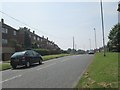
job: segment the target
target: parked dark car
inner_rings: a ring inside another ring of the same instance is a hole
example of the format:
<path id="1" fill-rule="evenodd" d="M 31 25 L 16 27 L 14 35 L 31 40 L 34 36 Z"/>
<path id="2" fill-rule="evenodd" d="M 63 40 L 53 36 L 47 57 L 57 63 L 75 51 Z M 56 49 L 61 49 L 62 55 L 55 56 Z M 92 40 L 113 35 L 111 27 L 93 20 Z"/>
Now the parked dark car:
<path id="1" fill-rule="evenodd" d="M 89 49 L 88 54 L 94 54 L 95 53 L 94 50 L 90 50 Z"/>
<path id="2" fill-rule="evenodd" d="M 23 51 L 14 53 L 11 57 L 10 63 L 13 69 L 14 69 L 19 65 L 25 65 L 25 67 L 30 67 L 33 63 L 37 63 L 42 64 L 43 59 L 42 58 L 40 54 L 32 50 L 27 50 Z"/>

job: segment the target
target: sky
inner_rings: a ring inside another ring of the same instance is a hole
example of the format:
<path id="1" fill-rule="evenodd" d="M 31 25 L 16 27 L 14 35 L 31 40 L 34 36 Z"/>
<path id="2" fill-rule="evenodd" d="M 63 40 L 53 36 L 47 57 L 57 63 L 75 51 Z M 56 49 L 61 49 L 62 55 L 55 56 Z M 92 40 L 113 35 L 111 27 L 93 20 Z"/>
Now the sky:
<path id="1" fill-rule="evenodd" d="M 1 11 L 8 14 L 10 16 L 14 17 L 14 18 L 19 20 L 22 22 L 27 24 L 28 26 L 25 25 L 16 21 L 13 19 L 5 15 L 0 13 L 0 17 L 3 18 L 5 23 L 17 29 L 20 27 L 27 27 L 31 29 L 32 32 L 34 30 L 36 34 L 40 36 L 44 36 L 46 38 L 48 37 L 50 41 L 54 41 L 61 49 L 67 50 L 68 48 L 72 48 L 73 37 L 74 35 L 75 43 L 75 48 L 78 49 L 83 49 L 85 50 L 90 49 L 90 46 L 91 46 L 91 49 L 94 49 L 95 48 L 95 44 L 94 27 L 96 30 L 96 35 L 97 43 L 97 47 L 102 47 L 102 35 L 101 22 L 100 3 L 98 2 L 3 2 L 2 5 L 2 7 L 0 7 L 0 11 Z M 109 32 L 114 25 L 118 23 L 118 21 L 117 2 L 104 2 L 103 5 L 104 16 L 105 34 L 105 45 L 106 43 L 107 45 Z M 90 44 L 90 40 L 91 41 L 91 45 Z"/>

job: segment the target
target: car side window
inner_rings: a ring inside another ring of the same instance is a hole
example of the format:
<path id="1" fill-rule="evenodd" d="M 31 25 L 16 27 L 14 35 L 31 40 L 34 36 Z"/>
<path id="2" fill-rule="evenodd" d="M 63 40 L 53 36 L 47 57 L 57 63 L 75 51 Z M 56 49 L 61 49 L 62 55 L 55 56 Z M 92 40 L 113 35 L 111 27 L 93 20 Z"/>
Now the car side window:
<path id="1" fill-rule="evenodd" d="M 31 52 L 33 51 L 28 51 L 29 56 L 33 56 L 35 55 Z"/>
<path id="2" fill-rule="evenodd" d="M 33 55 L 36 56 L 38 56 L 38 53 L 34 51 L 33 50 Z"/>

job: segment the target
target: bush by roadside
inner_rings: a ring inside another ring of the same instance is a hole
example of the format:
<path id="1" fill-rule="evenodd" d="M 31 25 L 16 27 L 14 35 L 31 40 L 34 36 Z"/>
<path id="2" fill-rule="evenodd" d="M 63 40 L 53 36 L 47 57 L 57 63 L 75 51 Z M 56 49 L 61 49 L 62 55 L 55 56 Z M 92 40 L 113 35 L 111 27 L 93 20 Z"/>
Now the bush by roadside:
<path id="1" fill-rule="evenodd" d="M 47 55 L 48 55 L 61 54 L 61 51 L 59 50 L 53 50 L 41 49 L 34 49 L 34 51 L 35 51 L 42 55 L 42 56 Z"/>
<path id="2" fill-rule="evenodd" d="M 56 55 L 49 55 L 43 56 L 43 60 L 45 61 L 51 59 L 62 57 L 70 55 L 71 54 L 58 54 Z"/>

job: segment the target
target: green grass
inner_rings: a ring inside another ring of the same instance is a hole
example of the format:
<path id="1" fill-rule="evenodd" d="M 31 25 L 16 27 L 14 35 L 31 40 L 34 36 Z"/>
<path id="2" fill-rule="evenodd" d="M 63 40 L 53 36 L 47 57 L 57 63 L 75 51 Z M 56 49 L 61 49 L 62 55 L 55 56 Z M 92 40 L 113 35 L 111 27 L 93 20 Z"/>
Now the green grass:
<path id="1" fill-rule="evenodd" d="M 11 67 L 10 63 L 3 63 L 1 64 L 0 65 L 0 71 L 3 70 L 10 69 Z"/>
<path id="2" fill-rule="evenodd" d="M 78 88 L 118 88 L 118 53 L 107 53 L 105 58 L 104 56 L 103 58 L 103 53 L 97 53 L 95 56 L 95 57 L 92 63 L 89 67 L 87 71 L 84 74 L 80 80 L 77 86 L 75 87 Z"/>
<path id="3" fill-rule="evenodd" d="M 44 60 L 48 60 L 61 57 L 71 55 L 69 54 L 59 54 L 55 55 L 49 55 L 43 56 L 43 60 L 46 61 Z M 1 64 L 0 65 L 0 71 L 3 70 L 10 69 L 11 67 L 10 63 L 9 62 L 11 61 L 6 61 Z"/>

